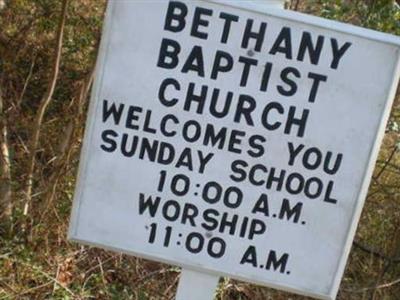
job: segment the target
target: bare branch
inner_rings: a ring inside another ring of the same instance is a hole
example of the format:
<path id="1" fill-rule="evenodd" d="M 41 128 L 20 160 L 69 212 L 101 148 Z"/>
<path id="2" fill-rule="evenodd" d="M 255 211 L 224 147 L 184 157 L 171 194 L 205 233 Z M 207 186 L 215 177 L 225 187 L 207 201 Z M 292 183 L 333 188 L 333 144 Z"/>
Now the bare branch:
<path id="1" fill-rule="evenodd" d="M 344 291 L 352 293 L 363 293 L 367 291 L 383 289 L 384 288 L 389 288 L 395 285 L 400 284 L 400 277 L 399 279 L 386 283 L 369 287 L 353 290 L 354 289 L 343 289 Z"/>
<path id="2" fill-rule="evenodd" d="M 394 146 L 391 153 L 390 153 L 389 157 L 385 162 L 383 166 L 379 172 L 374 178 L 374 180 L 378 181 L 381 176 L 389 164 L 392 160 L 397 150 L 397 146 L 395 144 Z"/>
<path id="3" fill-rule="evenodd" d="M 391 261 L 394 262 L 400 262 L 400 257 L 392 257 L 385 255 L 369 246 L 361 244 L 360 242 L 354 240 L 353 245 L 356 247 L 361 250 L 365 252 L 373 255 L 378 258 Z"/>
<path id="4" fill-rule="evenodd" d="M 52 203 L 56 192 L 59 181 L 69 163 L 72 149 L 73 149 L 73 144 L 76 139 L 75 137 L 77 129 L 81 121 L 81 116 L 83 112 L 83 108 L 88 96 L 93 81 L 94 69 L 94 65 L 90 72 L 87 76 L 83 81 L 78 95 L 78 104 L 76 110 L 73 117 L 68 124 L 65 131 L 64 137 L 61 141 L 59 147 L 55 164 L 53 168 L 54 171 L 49 180 L 49 190 L 45 198 L 45 206 L 42 210 L 42 213 L 40 217 L 39 223 L 41 223 L 44 217 L 47 213 L 51 203 Z"/>
<path id="5" fill-rule="evenodd" d="M 16 103 L 16 104 L 18 107 L 20 106 L 24 96 L 27 88 L 29 84 L 31 78 L 33 74 L 33 71 L 35 64 L 36 57 L 34 56 L 32 60 L 31 66 L 28 74 L 26 79 L 21 93 Z"/>
<path id="6" fill-rule="evenodd" d="M 57 40 L 51 74 L 50 81 L 44 96 L 41 102 L 36 116 L 29 148 L 29 160 L 25 194 L 24 216 L 27 216 L 32 199 L 32 193 L 33 179 L 35 167 L 35 158 L 39 140 L 41 127 L 44 115 L 48 106 L 50 103 L 56 86 L 60 65 L 64 30 L 67 13 L 67 8 L 69 0 L 63 0 L 61 14 L 57 32 Z"/>
<path id="7" fill-rule="evenodd" d="M 5 114 L 3 113 L 4 107 L 1 88 L 0 91 L 0 152 L 0 220 L 2 216 L 3 217 L 10 218 L 12 214 L 13 204 L 12 206 L 11 170 L 11 165 L 9 153 L 8 134 L 6 118 Z"/>

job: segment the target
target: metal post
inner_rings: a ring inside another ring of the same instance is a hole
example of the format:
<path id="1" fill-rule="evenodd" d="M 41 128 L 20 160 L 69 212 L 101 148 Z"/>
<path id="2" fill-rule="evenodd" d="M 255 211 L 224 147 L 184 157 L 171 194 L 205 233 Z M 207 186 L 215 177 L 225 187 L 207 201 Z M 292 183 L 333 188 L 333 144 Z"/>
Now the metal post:
<path id="1" fill-rule="evenodd" d="M 214 299 L 214 294 L 220 277 L 204 273 L 192 271 L 187 269 L 182 269 L 181 275 L 176 296 L 176 300 L 210 300 Z"/>

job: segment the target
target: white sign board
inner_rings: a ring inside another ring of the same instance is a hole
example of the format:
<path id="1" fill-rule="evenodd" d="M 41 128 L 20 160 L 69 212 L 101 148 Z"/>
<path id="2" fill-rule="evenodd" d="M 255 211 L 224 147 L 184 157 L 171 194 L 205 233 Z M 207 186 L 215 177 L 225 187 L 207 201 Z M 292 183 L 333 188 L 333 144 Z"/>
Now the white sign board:
<path id="1" fill-rule="evenodd" d="M 276 10 L 255 11 L 256 6 L 246 9 L 246 1 L 230 5 L 228 1 L 110 1 L 92 98 L 70 228 L 70 238 L 76 241 L 213 274 L 235 278 L 323 299 L 334 299 L 340 283 L 394 95 L 399 73 L 399 38 L 301 14 Z"/>

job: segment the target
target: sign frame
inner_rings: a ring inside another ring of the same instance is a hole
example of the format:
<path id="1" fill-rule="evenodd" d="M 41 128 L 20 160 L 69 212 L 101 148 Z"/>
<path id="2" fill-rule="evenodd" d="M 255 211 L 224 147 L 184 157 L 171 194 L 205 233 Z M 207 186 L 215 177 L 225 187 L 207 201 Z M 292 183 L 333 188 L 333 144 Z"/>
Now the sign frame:
<path id="1" fill-rule="evenodd" d="M 346 241 L 340 258 L 332 288 L 328 295 L 305 291 L 278 284 L 268 284 L 254 280 L 250 281 L 265 286 L 316 298 L 330 300 L 335 299 L 345 268 L 365 200 L 367 195 L 368 189 L 384 135 L 386 126 L 395 96 L 400 75 L 400 38 L 383 33 L 316 17 L 294 12 L 277 9 L 269 8 L 262 4 L 253 2 L 238 1 L 234 3 L 228 0 L 200 0 L 200 2 L 208 2 L 226 6 L 230 6 L 263 14 L 267 16 L 276 17 L 319 27 L 379 42 L 397 46 L 397 63 L 393 66 L 392 73 L 393 80 L 390 86 L 385 92 L 388 100 L 385 106 L 369 158 L 369 162 L 364 171 L 363 179 L 353 213 L 350 227 L 348 228 Z M 86 129 L 82 148 L 76 189 L 74 199 L 68 236 L 69 240 L 85 244 L 144 258 L 154 260 L 154 257 L 126 250 L 98 244 L 79 239 L 76 232 L 81 202 L 84 180 L 88 171 L 87 161 L 90 155 L 89 150 L 91 142 L 91 134 L 94 129 L 96 105 L 100 105 L 98 100 L 103 78 L 98 75 L 103 74 L 111 32 L 110 26 L 113 8 L 117 1 L 110 1 L 107 9 L 95 74 L 97 75 L 94 81 L 90 102 Z M 212 275 L 216 275 L 215 271 L 180 264 L 183 268 Z M 176 265 L 176 263 L 164 257 L 158 257 L 157 261 Z M 249 282 L 250 280 L 239 275 L 234 278 Z M 217 276 L 232 276 L 222 272 Z"/>

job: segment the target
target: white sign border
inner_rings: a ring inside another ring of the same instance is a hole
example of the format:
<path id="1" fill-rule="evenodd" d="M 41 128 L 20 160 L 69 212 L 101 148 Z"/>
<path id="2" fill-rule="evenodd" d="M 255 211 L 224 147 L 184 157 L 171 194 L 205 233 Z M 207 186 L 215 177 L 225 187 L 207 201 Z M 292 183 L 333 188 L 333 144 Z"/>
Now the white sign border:
<path id="1" fill-rule="evenodd" d="M 247 1 L 213 0 L 197 0 L 201 2 L 210 2 L 225 6 L 229 6 L 289 20 L 360 37 L 375 41 L 398 46 L 397 54 L 398 54 L 397 62 L 393 67 L 392 75 L 393 79 L 391 86 L 386 92 L 387 96 L 386 104 L 371 152 L 369 156 L 369 162 L 364 172 L 364 177 L 354 209 L 351 224 L 348 229 L 346 241 L 329 295 L 300 290 L 283 285 L 271 283 L 267 284 L 256 280 L 250 282 L 273 288 L 311 297 L 328 300 L 332 300 L 336 298 L 357 227 L 368 191 L 375 164 L 385 132 L 386 125 L 390 115 L 392 105 L 396 94 L 397 86 L 400 76 L 400 38 L 395 36 L 376 31 L 300 13 L 285 10 L 266 7 L 260 3 Z M 68 235 L 69 240 L 85 244 L 152 260 L 156 258 L 123 249 L 116 248 L 78 239 L 77 233 L 79 214 L 84 184 L 88 169 L 87 162 L 90 155 L 89 151 L 95 119 L 95 111 L 100 102 L 96 103 L 102 84 L 104 68 L 108 52 L 112 23 L 111 21 L 116 1 L 109 0 L 105 18 L 96 66 L 95 75 L 89 106 L 87 124 L 84 135 L 79 167 Z M 230 277 L 233 275 L 207 269 L 197 268 L 181 264 L 181 267 L 207 273 Z M 176 263 L 166 258 L 159 257 L 155 260 L 175 265 Z M 251 281 L 236 274 L 235 278 L 247 282 Z"/>

